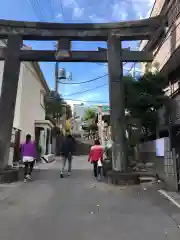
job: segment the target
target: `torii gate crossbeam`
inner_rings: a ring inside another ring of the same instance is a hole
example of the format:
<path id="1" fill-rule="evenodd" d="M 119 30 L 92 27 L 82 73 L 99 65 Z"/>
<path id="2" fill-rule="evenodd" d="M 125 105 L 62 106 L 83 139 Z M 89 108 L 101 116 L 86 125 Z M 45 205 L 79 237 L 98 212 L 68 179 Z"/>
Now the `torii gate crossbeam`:
<path id="1" fill-rule="evenodd" d="M 58 52 L 62 53 L 60 52 L 62 51 L 41 50 L 22 50 L 20 51 L 19 60 L 21 61 L 25 61 L 46 62 L 101 62 L 103 63 L 108 61 L 107 56 L 107 51 L 67 51 L 67 55 L 70 55 L 68 56 L 58 56 Z M 124 62 L 152 62 L 153 58 L 153 54 L 151 52 L 135 51 L 122 50 L 122 54 L 121 59 Z M 0 60 L 5 60 L 5 59 L 7 48 L 0 48 Z"/>
<path id="2" fill-rule="evenodd" d="M 107 41 L 109 35 L 115 35 L 121 38 L 121 40 L 139 40 L 150 39 L 159 27 L 164 17 L 159 16 L 148 19 L 133 21 L 122 22 L 114 23 L 106 23 L 92 24 L 88 23 L 78 24 L 47 23 L 37 22 L 24 22 L 16 21 L 0 20 L 0 38 L 7 38 L 12 35 L 21 35 L 23 40 L 58 40 L 62 38 L 66 38 L 71 40 L 88 41 Z"/>

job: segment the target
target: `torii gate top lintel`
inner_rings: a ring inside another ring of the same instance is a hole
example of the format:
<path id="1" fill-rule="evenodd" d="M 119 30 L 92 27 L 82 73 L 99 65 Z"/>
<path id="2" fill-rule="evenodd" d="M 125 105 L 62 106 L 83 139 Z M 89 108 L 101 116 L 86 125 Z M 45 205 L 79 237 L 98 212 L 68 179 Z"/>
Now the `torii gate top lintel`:
<path id="1" fill-rule="evenodd" d="M 67 38 L 71 40 L 96 41 L 107 41 L 107 39 L 110 34 L 114 34 L 118 36 L 123 40 L 140 40 L 149 39 L 159 27 L 164 17 L 160 16 L 150 18 L 141 20 L 121 22 L 115 23 L 96 23 L 98 24 L 90 23 L 71 23 L 73 24 L 65 23 L 58 23 L 36 22 L 28 22 L 5 20 L 0 20 L 0 38 L 6 38 L 10 35 L 21 35 L 23 40 L 57 40 L 60 38 Z"/>

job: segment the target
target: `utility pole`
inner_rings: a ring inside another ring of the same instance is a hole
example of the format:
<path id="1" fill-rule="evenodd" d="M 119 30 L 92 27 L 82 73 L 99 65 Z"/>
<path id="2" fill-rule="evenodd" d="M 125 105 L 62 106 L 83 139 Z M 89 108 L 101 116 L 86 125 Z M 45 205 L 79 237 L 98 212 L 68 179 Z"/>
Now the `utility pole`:
<path id="1" fill-rule="evenodd" d="M 63 109 L 64 107 L 63 120 L 63 125 L 65 135 L 66 133 L 66 104 L 64 104 L 64 105 Z"/>
<path id="2" fill-rule="evenodd" d="M 65 56 L 63 57 L 69 56 L 69 52 L 71 49 L 71 41 L 68 39 L 60 39 L 57 43 L 56 47 L 57 53 L 56 57 L 58 60 L 58 57 Z M 65 71 L 63 75 L 64 76 L 59 76 L 59 64 L 60 63 L 56 62 L 55 69 L 55 91 L 58 92 L 58 87 L 59 79 L 67 79 L 66 76 Z M 63 113 L 62 122 L 64 133 L 66 133 L 66 104 L 64 104 L 63 107 Z"/>
<path id="3" fill-rule="evenodd" d="M 59 62 L 56 62 L 55 65 L 55 92 L 58 93 L 58 78 L 59 66 Z"/>
<path id="4" fill-rule="evenodd" d="M 120 38 L 114 36 L 110 36 L 108 40 L 108 60 L 109 82 L 109 88 L 110 108 L 110 112 L 112 132 L 112 150 L 113 164 L 113 168 L 118 171 L 122 172 L 126 171 L 127 150 L 126 148 L 125 125 L 125 105 L 123 75 L 123 63 L 121 59 L 122 55 L 122 48 Z"/>

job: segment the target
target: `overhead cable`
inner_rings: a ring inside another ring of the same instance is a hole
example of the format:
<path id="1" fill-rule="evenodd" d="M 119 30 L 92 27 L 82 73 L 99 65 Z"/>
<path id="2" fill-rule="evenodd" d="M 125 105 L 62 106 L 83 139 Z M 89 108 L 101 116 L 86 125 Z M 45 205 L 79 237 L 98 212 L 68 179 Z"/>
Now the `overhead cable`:
<path id="1" fill-rule="evenodd" d="M 71 85 L 76 84 L 83 84 L 95 81 L 104 77 L 108 75 L 109 74 L 107 74 L 100 76 L 86 81 L 82 82 L 71 82 L 67 83 L 63 82 L 60 81 L 61 84 L 67 84 Z"/>

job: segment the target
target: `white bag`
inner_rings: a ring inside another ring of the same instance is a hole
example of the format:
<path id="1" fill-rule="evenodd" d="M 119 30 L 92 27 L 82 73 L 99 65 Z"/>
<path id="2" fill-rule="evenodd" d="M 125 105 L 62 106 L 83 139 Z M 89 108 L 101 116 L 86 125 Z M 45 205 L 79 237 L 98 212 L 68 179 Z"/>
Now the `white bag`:
<path id="1" fill-rule="evenodd" d="M 100 160 L 98 160 L 98 167 L 102 167 L 102 161 Z"/>

